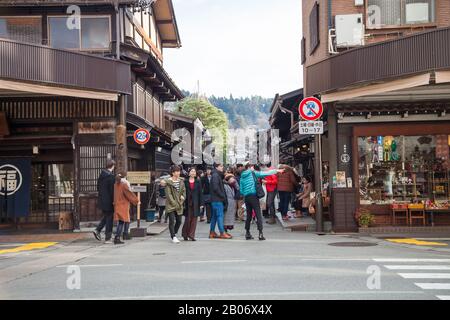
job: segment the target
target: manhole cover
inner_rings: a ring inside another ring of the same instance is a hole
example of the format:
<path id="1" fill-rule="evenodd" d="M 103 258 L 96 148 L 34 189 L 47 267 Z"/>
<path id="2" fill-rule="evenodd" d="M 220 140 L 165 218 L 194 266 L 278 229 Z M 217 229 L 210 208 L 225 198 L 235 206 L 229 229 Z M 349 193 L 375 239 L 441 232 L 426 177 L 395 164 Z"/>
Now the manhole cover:
<path id="1" fill-rule="evenodd" d="M 336 243 L 332 243 L 328 244 L 331 246 L 344 247 L 365 247 L 374 246 L 378 245 L 376 243 L 362 242 L 340 242 Z"/>

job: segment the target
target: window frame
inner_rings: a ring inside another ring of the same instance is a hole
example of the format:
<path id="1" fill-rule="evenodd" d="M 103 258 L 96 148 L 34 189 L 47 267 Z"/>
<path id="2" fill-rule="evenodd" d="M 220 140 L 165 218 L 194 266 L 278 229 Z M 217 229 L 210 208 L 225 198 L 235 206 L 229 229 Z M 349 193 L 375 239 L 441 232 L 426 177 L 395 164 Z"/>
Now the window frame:
<path id="1" fill-rule="evenodd" d="M 310 57 L 316 50 L 320 45 L 320 7 L 319 2 L 315 1 L 312 9 L 309 15 L 309 46 L 310 44 L 309 52 Z M 313 40 L 312 27 L 314 27 L 316 32 L 315 37 Z M 315 18 L 315 21 L 312 21 L 312 18 Z"/>
<path id="2" fill-rule="evenodd" d="M 365 24 L 366 24 L 365 28 L 369 30 L 392 29 L 409 29 L 414 28 L 433 27 L 437 27 L 437 21 L 436 23 L 437 13 L 437 1 L 435 0 L 431 0 L 434 1 L 434 16 L 435 20 L 434 22 L 410 24 L 388 25 L 373 26 L 369 26 L 369 20 L 368 11 L 369 1 L 371 0 L 367 0 L 366 2 L 365 0 Z M 401 16 L 401 20 L 402 20 L 405 14 L 404 6 L 405 4 L 405 0 L 400 0 L 401 2 L 401 10 L 400 12 Z"/>
<path id="3" fill-rule="evenodd" d="M 11 18 L 39 18 L 41 23 L 41 42 L 36 44 L 42 45 L 44 40 L 44 36 L 43 34 L 44 28 L 42 28 L 42 24 L 44 20 L 44 16 L 42 15 L 32 15 L 28 16 L 20 15 L 0 15 L 0 19 Z M 4 38 L 0 36 L 0 40 L 1 39 L 12 41 L 18 41 L 12 39 Z"/>
<path id="4" fill-rule="evenodd" d="M 79 33 L 79 48 L 61 48 L 59 49 L 68 50 L 80 51 L 91 52 L 103 52 L 111 50 L 112 33 L 111 16 L 112 15 L 82 15 L 81 20 L 85 18 L 91 19 L 100 18 L 106 18 L 108 19 L 109 29 L 109 39 L 110 44 L 108 47 L 102 48 L 83 48 L 82 45 L 82 29 L 80 26 Z M 53 18 L 69 17 L 69 15 L 65 14 L 61 14 L 63 15 L 48 15 L 47 18 L 47 24 L 48 46 L 52 46 L 51 42 L 50 33 L 51 26 L 50 25 L 50 19 Z"/>

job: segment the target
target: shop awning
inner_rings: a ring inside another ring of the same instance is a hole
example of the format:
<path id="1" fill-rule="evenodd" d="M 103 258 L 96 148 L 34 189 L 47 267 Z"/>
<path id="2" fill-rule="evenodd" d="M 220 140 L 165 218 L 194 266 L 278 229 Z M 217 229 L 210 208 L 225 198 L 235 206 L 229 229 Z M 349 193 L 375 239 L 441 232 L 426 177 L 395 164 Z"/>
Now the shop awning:
<path id="1" fill-rule="evenodd" d="M 346 100 L 359 97 L 378 94 L 393 91 L 416 87 L 429 84 L 431 75 L 429 72 L 424 74 L 418 75 L 400 79 L 381 83 L 373 84 L 358 88 L 340 91 L 322 95 L 321 98 L 322 103 L 326 103 L 330 102 Z M 443 79 L 449 75 L 444 74 L 440 77 Z"/>
<path id="2" fill-rule="evenodd" d="M 110 93 L 97 91 L 59 87 L 45 85 L 41 85 L 24 82 L 5 80 L 0 79 L 0 91 L 13 92 L 17 94 L 23 93 L 26 94 L 47 95 L 58 96 L 66 96 L 71 97 L 93 99 L 113 101 L 118 101 L 118 93 Z"/>
<path id="3" fill-rule="evenodd" d="M 446 83 L 450 82 L 450 71 L 436 71 L 435 74 L 436 83 Z"/>

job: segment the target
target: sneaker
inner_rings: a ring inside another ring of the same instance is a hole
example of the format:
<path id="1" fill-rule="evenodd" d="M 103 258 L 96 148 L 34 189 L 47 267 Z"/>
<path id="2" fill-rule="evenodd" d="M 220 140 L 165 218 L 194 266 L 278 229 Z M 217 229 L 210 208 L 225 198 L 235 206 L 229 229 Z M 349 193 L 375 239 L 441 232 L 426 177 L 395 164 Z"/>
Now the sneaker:
<path id="1" fill-rule="evenodd" d="M 121 238 L 115 238 L 114 241 L 115 246 L 116 245 L 120 244 L 124 244 L 124 242 L 119 239 Z"/>
<path id="2" fill-rule="evenodd" d="M 226 233 L 222 233 L 220 236 L 220 239 L 231 239 L 232 237 L 232 236 Z"/>
<path id="3" fill-rule="evenodd" d="M 215 239 L 219 238 L 219 235 L 215 232 L 211 231 L 209 235 L 209 239 Z"/>
<path id="4" fill-rule="evenodd" d="M 113 242 L 112 238 L 106 240 L 105 239 L 104 244 L 113 244 Z"/>
<path id="5" fill-rule="evenodd" d="M 93 234 L 95 238 L 99 241 L 103 240 L 101 238 L 101 233 L 97 230 L 95 230 L 94 232 L 93 230 Z"/>
<path id="6" fill-rule="evenodd" d="M 177 238 L 178 237 L 174 237 L 172 240 L 172 243 L 177 244 L 181 243 L 180 242 Z"/>
<path id="7" fill-rule="evenodd" d="M 253 240 L 254 239 L 252 235 L 251 236 L 250 232 L 246 232 L 246 235 L 245 236 L 246 240 Z"/>

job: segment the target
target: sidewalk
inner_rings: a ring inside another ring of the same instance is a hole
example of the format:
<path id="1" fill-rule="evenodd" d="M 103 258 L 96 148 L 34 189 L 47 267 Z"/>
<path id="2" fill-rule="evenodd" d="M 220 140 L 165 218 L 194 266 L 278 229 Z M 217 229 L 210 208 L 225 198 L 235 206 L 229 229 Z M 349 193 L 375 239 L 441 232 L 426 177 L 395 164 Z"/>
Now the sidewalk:
<path id="1" fill-rule="evenodd" d="M 29 243 L 53 242 L 60 243 L 71 243 L 71 242 L 87 240 L 92 238 L 92 232 L 95 228 L 95 223 L 88 223 L 79 230 L 69 231 L 61 231 L 53 229 L 41 229 L 35 230 L 31 229 L 15 231 L 14 230 L 2 231 L 0 233 L 0 244 L 2 244 L 2 248 L 8 248 Z M 147 235 L 157 235 L 167 230 L 169 224 L 158 223 L 157 221 L 153 222 L 146 222 L 145 220 L 140 222 L 140 227 L 147 229 Z M 137 228 L 137 222 L 135 221 L 130 224 L 130 228 Z"/>
<path id="2" fill-rule="evenodd" d="M 298 218 L 292 217 L 287 221 L 283 221 L 282 217 L 280 212 L 276 212 L 276 216 L 282 227 L 286 229 L 291 229 L 291 231 L 317 232 L 316 231 L 316 224 L 315 220 L 311 217 L 306 217 Z M 332 227 L 330 222 L 326 221 L 325 223 L 324 221 L 324 232 L 330 232 Z"/>
<path id="3" fill-rule="evenodd" d="M 19 231 L 15 232 L 13 231 L 0 233 L 0 244 L 19 243 L 25 243 L 48 242 L 71 242 L 88 238 L 91 234 L 87 233 L 60 232 L 58 230 L 29 230 L 25 231 Z"/>

